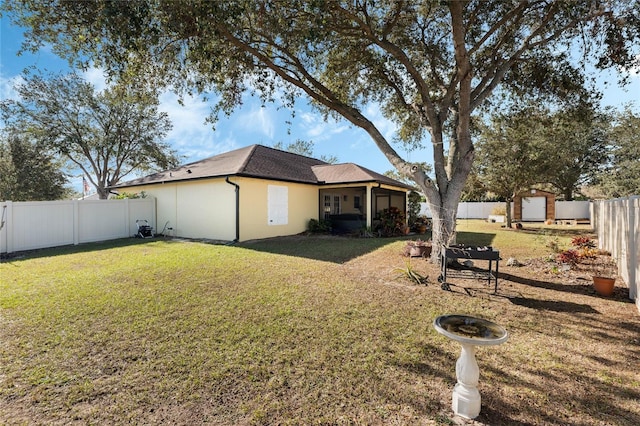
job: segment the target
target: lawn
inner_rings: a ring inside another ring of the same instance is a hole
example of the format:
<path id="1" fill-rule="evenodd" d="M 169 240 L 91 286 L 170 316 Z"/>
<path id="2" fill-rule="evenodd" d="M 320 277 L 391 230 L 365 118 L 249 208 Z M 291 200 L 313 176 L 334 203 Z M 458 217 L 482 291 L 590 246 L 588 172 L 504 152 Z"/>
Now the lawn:
<path id="1" fill-rule="evenodd" d="M 459 346 L 436 332 L 431 324 L 438 315 L 454 312 L 480 316 L 504 325 L 511 335 L 504 345 L 477 349 L 483 410 L 474 424 L 524 424 L 640 425 L 640 316 L 620 282 L 612 298 L 597 297 L 581 272 L 555 273 L 544 264 L 551 242 L 566 246 L 571 235 L 587 233 L 587 228 L 529 227 L 515 232 L 477 221 L 459 221 L 458 242 L 490 244 L 501 250 L 502 257 L 517 257 L 525 266 L 504 268 L 497 295 L 481 281 L 458 280 L 447 293 L 436 283 L 437 267 L 415 258 L 410 266 L 430 278 L 430 285 L 414 285 L 393 271 L 407 266 L 401 239 L 296 236 L 227 246 L 175 240 L 127 240 L 40 251 L 3 261 L 0 265 L 0 424 L 253 424 L 424 425 L 466 423 L 452 414 L 450 404 Z"/>

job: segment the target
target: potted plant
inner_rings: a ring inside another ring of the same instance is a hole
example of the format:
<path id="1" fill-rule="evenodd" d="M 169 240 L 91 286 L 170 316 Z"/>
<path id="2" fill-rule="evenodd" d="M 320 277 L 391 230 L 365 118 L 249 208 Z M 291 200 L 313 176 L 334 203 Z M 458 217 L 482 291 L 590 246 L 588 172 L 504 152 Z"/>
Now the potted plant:
<path id="1" fill-rule="evenodd" d="M 414 225 L 414 229 L 420 234 L 425 234 L 428 229 L 429 229 L 430 225 L 430 221 L 427 217 L 423 215 L 419 215 L 415 220 Z"/>
<path id="2" fill-rule="evenodd" d="M 596 256 L 593 262 L 593 271 L 592 275 L 593 285 L 596 292 L 597 293 L 602 296 L 609 296 L 613 293 L 615 282 L 615 273 L 617 266 L 615 260 L 608 253 L 603 255 Z"/>
<path id="3" fill-rule="evenodd" d="M 411 257 L 427 257 L 431 255 L 432 247 L 431 242 L 419 239 L 415 240 L 411 240 L 406 243 L 404 250 L 404 255 Z"/>

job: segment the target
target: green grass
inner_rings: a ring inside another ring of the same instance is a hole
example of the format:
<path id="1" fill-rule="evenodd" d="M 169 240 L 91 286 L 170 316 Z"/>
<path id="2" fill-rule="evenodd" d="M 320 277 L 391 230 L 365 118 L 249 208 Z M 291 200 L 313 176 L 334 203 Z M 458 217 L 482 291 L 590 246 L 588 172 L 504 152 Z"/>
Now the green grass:
<path id="1" fill-rule="evenodd" d="M 579 320 L 564 314 L 539 312 L 501 300 L 443 292 L 436 286 L 413 286 L 370 271 L 369 259 L 389 272 L 399 261 L 403 239 L 349 239 L 296 237 L 232 246 L 162 240 L 128 240 L 36 252 L 0 263 L 0 424 L 119 424 L 126 423 L 231 424 L 453 424 L 449 402 L 459 347 L 434 331 L 432 323 L 436 316 L 456 310 L 505 323 L 513 334 L 510 344 L 479 353 L 483 371 L 483 419 L 492 424 L 516 420 L 527 423 L 563 423 L 563 413 L 575 410 L 572 397 L 553 402 L 553 408 L 541 408 L 549 394 L 530 382 L 537 371 L 549 371 L 558 379 L 583 376 L 584 364 L 564 363 L 558 357 L 587 339 L 580 332 L 596 320 L 584 313 Z M 627 394 L 627 399 L 637 398 L 638 377 L 629 381 L 626 369 L 608 371 L 601 367 L 579 387 L 600 390 L 594 379 Z M 620 406 L 598 407 L 588 401 L 576 405 L 593 424 L 626 418 L 609 416 Z M 555 324 L 572 319 L 566 335 L 545 339 L 539 323 Z M 629 358 L 629 333 L 620 332 L 615 358 Z M 513 233 L 497 229 L 492 240 L 505 245 Z M 483 237 L 465 229 L 458 237 L 468 243 Z M 631 335 L 637 330 L 637 323 L 628 322 Z M 633 421 L 639 418 L 636 410 L 627 417 Z M 491 233 L 477 224 L 479 234 Z"/>

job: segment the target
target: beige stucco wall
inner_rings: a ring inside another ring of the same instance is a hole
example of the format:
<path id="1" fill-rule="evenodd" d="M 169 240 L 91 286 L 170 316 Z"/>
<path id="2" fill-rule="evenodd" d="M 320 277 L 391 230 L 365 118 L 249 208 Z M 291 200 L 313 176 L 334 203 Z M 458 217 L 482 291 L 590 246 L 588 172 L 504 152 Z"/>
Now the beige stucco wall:
<path id="1" fill-rule="evenodd" d="M 135 193 L 143 191 L 157 199 L 157 232 L 161 232 L 167 221 L 173 230 L 164 232 L 169 235 L 190 238 L 201 238 L 230 241 L 236 238 L 235 187 L 221 178 L 159 184 L 126 188 L 124 192 Z M 301 233 L 307 229 L 309 219 L 318 217 L 319 196 L 318 186 L 240 177 L 230 177 L 230 181 L 240 186 L 240 241 Z M 282 225 L 269 225 L 268 220 L 268 185 L 287 187 L 288 202 L 287 223 Z"/>
<path id="2" fill-rule="evenodd" d="M 287 235 L 294 235 L 305 231 L 311 218 L 318 219 L 319 191 L 318 186 L 249 178 L 236 178 L 229 179 L 240 185 L 240 237 L 241 241 Z M 288 210 L 287 214 L 288 218 L 287 224 L 275 225 L 269 224 L 268 215 L 268 185 L 282 186 L 287 188 Z"/>
<path id="3" fill-rule="evenodd" d="M 126 192 L 136 193 L 142 191 L 155 197 L 157 201 L 157 232 L 161 232 L 168 221 L 172 231 L 165 231 L 165 234 L 189 238 L 202 238 L 218 240 L 233 240 L 235 236 L 235 191 L 233 186 L 228 184 L 222 179 L 212 179 L 183 182 L 158 184 L 127 188 Z"/>

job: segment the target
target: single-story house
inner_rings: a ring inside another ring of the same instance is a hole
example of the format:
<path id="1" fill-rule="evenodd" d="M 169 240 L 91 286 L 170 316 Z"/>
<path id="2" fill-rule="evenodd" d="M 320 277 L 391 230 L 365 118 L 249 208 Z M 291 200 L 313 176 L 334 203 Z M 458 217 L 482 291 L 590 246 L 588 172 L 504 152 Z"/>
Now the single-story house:
<path id="1" fill-rule="evenodd" d="M 172 235 L 181 237 L 241 241 L 296 234 L 306 231 L 310 219 L 357 219 L 362 226 L 372 227 L 380 212 L 391 207 L 396 207 L 407 213 L 407 193 L 413 190 L 410 186 L 352 163 L 330 164 L 320 160 L 260 145 L 252 145 L 243 148 L 116 185 L 110 190 L 120 192 L 143 192 L 156 198 L 156 222 L 159 228 L 168 223 Z"/>

